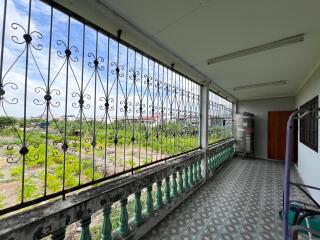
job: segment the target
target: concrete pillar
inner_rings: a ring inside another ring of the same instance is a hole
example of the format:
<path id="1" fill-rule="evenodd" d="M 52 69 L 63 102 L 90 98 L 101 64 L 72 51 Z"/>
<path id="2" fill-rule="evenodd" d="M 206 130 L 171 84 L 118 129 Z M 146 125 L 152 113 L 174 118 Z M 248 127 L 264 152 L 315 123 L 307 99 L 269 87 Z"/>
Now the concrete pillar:
<path id="1" fill-rule="evenodd" d="M 205 179 L 206 180 L 208 176 L 208 163 L 207 159 L 208 143 L 208 122 L 209 96 L 209 90 L 208 85 L 203 85 L 202 87 L 201 85 L 200 104 L 200 145 L 201 149 L 205 151 L 205 155 L 203 160 L 202 161 L 202 172 L 201 174 Z"/>

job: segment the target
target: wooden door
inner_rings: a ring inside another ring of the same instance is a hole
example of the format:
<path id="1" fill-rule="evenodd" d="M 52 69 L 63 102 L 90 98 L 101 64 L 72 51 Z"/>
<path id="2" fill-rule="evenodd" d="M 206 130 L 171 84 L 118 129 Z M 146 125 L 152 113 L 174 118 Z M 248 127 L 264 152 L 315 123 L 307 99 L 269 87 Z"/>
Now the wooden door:
<path id="1" fill-rule="evenodd" d="M 272 159 L 283 160 L 285 159 L 286 136 L 286 129 L 287 121 L 292 111 L 275 111 L 271 112 L 268 112 L 268 158 Z"/>

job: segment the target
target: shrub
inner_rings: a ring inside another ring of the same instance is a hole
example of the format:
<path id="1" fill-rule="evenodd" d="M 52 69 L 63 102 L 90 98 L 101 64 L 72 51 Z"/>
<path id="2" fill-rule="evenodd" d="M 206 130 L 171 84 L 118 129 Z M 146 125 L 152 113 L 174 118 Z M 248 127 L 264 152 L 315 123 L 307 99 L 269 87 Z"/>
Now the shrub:
<path id="1" fill-rule="evenodd" d="M 24 200 L 31 200 L 36 198 L 40 196 L 40 195 L 37 190 L 37 186 L 35 182 L 31 177 L 25 177 L 24 186 Z M 21 201 L 22 192 L 21 185 L 19 188 L 18 201 Z"/>
<path id="2" fill-rule="evenodd" d="M 20 179 L 22 172 L 22 167 L 20 166 L 16 167 L 15 167 L 10 170 L 10 172 L 11 176 L 15 177 L 19 177 Z"/>
<path id="3" fill-rule="evenodd" d="M 2 116 L 0 116 L 0 129 L 3 128 L 5 128 L 16 124 L 17 121 L 16 118 L 12 117 Z"/>

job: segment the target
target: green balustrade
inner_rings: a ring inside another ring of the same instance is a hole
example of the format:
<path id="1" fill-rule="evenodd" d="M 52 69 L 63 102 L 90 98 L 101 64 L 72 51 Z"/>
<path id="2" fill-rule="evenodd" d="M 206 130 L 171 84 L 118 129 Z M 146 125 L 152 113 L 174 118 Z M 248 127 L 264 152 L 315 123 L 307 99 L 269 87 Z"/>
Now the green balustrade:
<path id="1" fill-rule="evenodd" d="M 110 206 L 103 208 L 103 222 L 101 232 L 101 240 L 112 240 L 112 224 L 110 218 L 111 210 L 111 206 Z"/>
<path id="2" fill-rule="evenodd" d="M 157 209 L 161 209 L 163 207 L 162 188 L 161 189 L 162 185 L 162 181 L 158 181 L 157 184 L 156 198 L 156 202 L 155 207 Z"/>
<path id="3" fill-rule="evenodd" d="M 181 170 L 180 169 L 179 174 L 178 187 L 178 191 L 179 193 L 183 193 L 184 192 L 183 179 L 183 171 Z"/>
<path id="4" fill-rule="evenodd" d="M 187 166 L 184 170 L 184 182 L 185 190 L 189 189 L 190 185 L 189 187 L 189 179 L 188 172 L 188 168 Z"/>
<path id="5" fill-rule="evenodd" d="M 130 231 L 128 221 L 128 216 L 127 207 L 128 199 L 126 198 L 122 198 L 120 202 L 120 212 L 119 227 L 117 231 L 120 236 L 123 237 L 127 236 L 128 235 Z"/>
<path id="6" fill-rule="evenodd" d="M 165 203 L 167 204 L 168 203 L 171 201 L 170 192 L 170 177 L 166 177 L 165 179 L 164 192 Z"/>
<path id="7" fill-rule="evenodd" d="M 65 238 L 66 229 L 65 228 L 61 228 L 57 230 L 52 233 L 51 239 L 54 240 L 64 240 Z"/>
<path id="8" fill-rule="evenodd" d="M 136 226 L 139 226 L 142 222 L 142 212 L 141 195 L 141 191 L 139 191 L 135 193 L 135 202 L 134 217 L 133 221 Z"/>
<path id="9" fill-rule="evenodd" d="M 153 198 L 152 193 L 152 185 L 151 185 L 147 187 L 146 200 L 146 208 L 145 213 L 147 217 L 153 216 L 154 214 Z"/>
<path id="10" fill-rule="evenodd" d="M 171 193 L 171 197 L 174 198 L 177 196 L 177 184 L 176 177 L 176 173 L 174 173 L 172 174 L 172 178 Z"/>
<path id="11" fill-rule="evenodd" d="M 83 216 L 80 222 L 81 224 L 81 233 L 80 240 L 92 240 L 91 232 L 90 231 L 90 226 L 89 228 L 91 221 L 91 216 L 87 215 Z"/>

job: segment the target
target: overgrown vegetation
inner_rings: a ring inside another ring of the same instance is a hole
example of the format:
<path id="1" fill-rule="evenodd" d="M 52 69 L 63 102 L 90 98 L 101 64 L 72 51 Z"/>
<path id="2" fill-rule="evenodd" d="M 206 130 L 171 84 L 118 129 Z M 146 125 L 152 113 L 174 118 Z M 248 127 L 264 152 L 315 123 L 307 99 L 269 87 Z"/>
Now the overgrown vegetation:
<path id="1" fill-rule="evenodd" d="M 3 164 L 0 170 L 8 173 L 2 176 L 7 181 L 17 182 L 21 183 L 24 163 L 24 187 L 17 183 L 18 189 L 12 189 L 16 199 L 20 203 L 23 191 L 25 201 L 37 198 L 43 194 L 46 182 L 47 193 L 54 193 L 62 190 L 63 180 L 66 189 L 97 179 L 102 178 L 105 174 L 109 175 L 127 169 L 148 163 L 157 159 L 174 155 L 194 149 L 199 146 L 198 126 L 185 121 L 169 122 L 162 124 L 156 122 L 145 124 L 136 120 L 132 121 L 121 121 L 109 123 L 101 122 L 84 121 L 80 126 L 80 121 L 67 121 L 66 134 L 68 148 L 65 154 L 63 150 L 65 122 L 61 120 L 52 121 L 48 124 L 39 119 L 27 119 L 26 134 L 28 152 L 24 158 L 19 152 L 22 146 L 21 142 L 24 124 L 22 120 L 13 118 L 0 117 L 0 159 L 4 161 L 9 160 L 17 163 Z M 226 138 L 229 134 L 224 127 L 216 127 L 210 135 L 210 143 Z M 0 206 L 5 207 L 6 200 L 3 196 L 0 200 Z"/>

